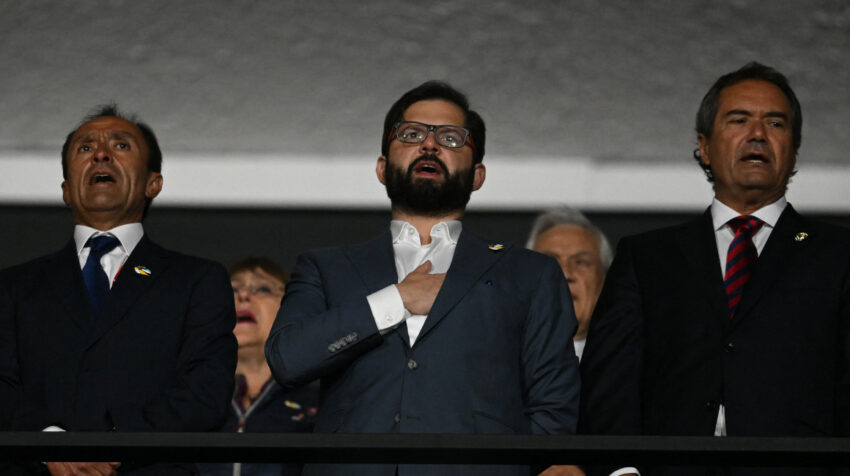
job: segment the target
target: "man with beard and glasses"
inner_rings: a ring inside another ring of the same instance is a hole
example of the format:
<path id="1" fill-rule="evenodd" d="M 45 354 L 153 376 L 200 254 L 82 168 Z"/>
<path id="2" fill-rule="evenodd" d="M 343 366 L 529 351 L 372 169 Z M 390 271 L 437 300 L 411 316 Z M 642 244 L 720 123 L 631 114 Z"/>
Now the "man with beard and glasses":
<path id="1" fill-rule="evenodd" d="M 392 220 L 388 230 L 368 243 L 309 252 L 300 256 L 266 347 L 266 355 L 276 379 L 289 388 L 320 378 L 322 383 L 316 431 L 330 433 L 572 434 L 576 424 L 579 385 L 577 359 L 570 343 L 577 325 L 566 280 L 553 259 L 506 243 L 484 240 L 462 229 L 461 219 L 471 192 L 480 188 L 485 180 L 484 154 L 485 128 L 482 118 L 469 108 L 466 97 L 445 83 L 427 82 L 403 95 L 387 113 L 376 171 L 392 202 Z M 469 465 L 328 465 L 307 466 L 306 474 L 372 475 L 445 474 L 530 474 L 530 467 Z"/>

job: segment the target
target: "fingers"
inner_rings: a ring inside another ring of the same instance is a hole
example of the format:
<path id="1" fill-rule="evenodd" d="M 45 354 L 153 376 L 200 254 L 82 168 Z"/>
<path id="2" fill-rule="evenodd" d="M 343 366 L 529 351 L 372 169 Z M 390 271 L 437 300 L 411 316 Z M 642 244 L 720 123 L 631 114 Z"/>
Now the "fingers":
<path id="1" fill-rule="evenodd" d="M 430 272 L 432 265 L 431 261 L 430 260 L 425 262 L 415 269 L 411 274 L 416 273 L 424 273 L 426 274 Z"/>
<path id="2" fill-rule="evenodd" d="M 121 464 L 116 462 L 111 463 L 103 462 L 49 462 L 47 465 L 48 470 L 52 476 L 75 476 L 79 475 L 88 476 L 114 476 L 117 474 L 116 469 Z"/>

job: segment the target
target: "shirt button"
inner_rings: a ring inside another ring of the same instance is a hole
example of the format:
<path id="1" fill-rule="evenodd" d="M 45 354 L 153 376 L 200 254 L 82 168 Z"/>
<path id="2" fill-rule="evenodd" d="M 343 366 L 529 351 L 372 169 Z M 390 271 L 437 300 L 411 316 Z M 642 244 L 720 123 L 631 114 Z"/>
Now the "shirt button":
<path id="1" fill-rule="evenodd" d="M 393 419 L 396 424 L 400 423 L 401 420 L 400 413 L 396 412 L 393 418 Z"/>
<path id="2" fill-rule="evenodd" d="M 410 229 L 409 227 L 408 232 L 409 235 L 413 235 L 415 230 L 411 228 Z"/>
<path id="3" fill-rule="evenodd" d="M 415 360 L 411 358 L 408 362 L 408 367 L 410 370 L 414 370 L 417 369 L 418 365 L 418 364 Z"/>
<path id="4" fill-rule="evenodd" d="M 385 316 L 385 322 L 387 323 L 391 323 L 393 322 L 393 318 L 392 315 L 388 314 L 386 315 Z"/>

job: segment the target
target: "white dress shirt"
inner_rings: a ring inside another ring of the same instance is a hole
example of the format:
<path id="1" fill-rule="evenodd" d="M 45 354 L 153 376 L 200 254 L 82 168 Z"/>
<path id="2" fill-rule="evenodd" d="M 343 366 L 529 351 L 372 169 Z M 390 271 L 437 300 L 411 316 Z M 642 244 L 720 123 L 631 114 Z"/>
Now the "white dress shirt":
<path id="1" fill-rule="evenodd" d="M 732 219 L 742 215 L 715 198 L 712 202 L 710 211 L 718 250 L 719 264 L 721 268 L 721 276 L 725 276 L 726 260 L 729 247 L 734 238 L 735 233 L 727 223 Z M 764 223 L 752 239 L 758 255 L 760 255 L 770 235 L 787 204 L 787 201 L 784 196 L 778 200 L 757 210 L 750 215 L 761 219 Z M 720 404 L 714 436 L 726 436 L 725 406 Z"/>
<path id="2" fill-rule="evenodd" d="M 725 276 L 726 260 L 729 246 L 734 238 L 735 233 L 729 225 L 728 221 L 741 215 L 741 214 L 714 198 L 710 208 L 717 246 L 721 276 Z M 787 204 L 787 201 L 784 196 L 778 200 L 750 214 L 762 220 L 764 224 L 753 237 L 753 242 L 759 256 L 762 251 L 780 216 Z M 714 436 L 726 436 L 725 406 L 720 404 L 715 429 Z M 617 476 L 632 473 L 639 474 L 635 467 L 627 467 L 614 472 L 609 476 Z"/>
<path id="3" fill-rule="evenodd" d="M 129 256 L 142 238 L 144 234 L 142 223 L 131 223 L 129 224 L 121 225 L 105 232 L 83 225 L 76 225 L 74 231 L 74 239 L 81 269 L 84 267 L 90 252 L 90 248 L 85 246 L 88 240 L 94 236 L 111 235 L 119 240 L 119 245 L 102 257 L 100 263 L 108 278 L 110 290 L 119 272 Z"/>
<path id="4" fill-rule="evenodd" d="M 129 223 L 104 232 L 84 225 L 76 225 L 74 231 L 74 239 L 81 269 L 84 267 L 90 253 L 90 248 L 85 246 L 91 237 L 105 235 L 111 235 L 119 240 L 119 245 L 109 252 L 103 255 L 100 261 L 101 266 L 107 274 L 110 290 L 115 279 L 129 256 L 140 241 L 144 233 L 142 223 Z M 41 431 L 50 432 L 58 431 L 62 433 L 65 429 L 55 426 L 50 426 Z"/>
<path id="5" fill-rule="evenodd" d="M 416 228 L 404 221 L 393 220 L 390 225 L 396 269 L 399 282 L 421 265 L 427 261 L 432 263 L 430 274 L 447 273 L 463 226 L 461 222 L 456 220 L 441 222 L 433 226 L 430 233 L 431 243 L 422 246 L 419 233 Z M 391 285 L 366 297 L 378 328 L 382 334 L 388 332 L 406 320 L 411 347 L 415 342 L 427 316 L 423 315 L 412 315 L 404 306 L 396 285 Z"/>

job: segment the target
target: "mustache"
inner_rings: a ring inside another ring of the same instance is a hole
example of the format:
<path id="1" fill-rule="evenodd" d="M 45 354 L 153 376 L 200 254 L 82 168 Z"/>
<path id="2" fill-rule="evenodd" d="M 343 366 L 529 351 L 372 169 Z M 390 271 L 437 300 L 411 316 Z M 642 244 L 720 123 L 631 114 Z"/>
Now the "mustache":
<path id="1" fill-rule="evenodd" d="M 412 162 L 408 168 L 407 174 L 412 175 L 416 166 L 422 162 L 429 161 L 435 163 L 440 169 L 443 175 L 447 177 L 449 174 L 446 166 L 443 161 L 439 159 L 436 155 L 430 154 L 423 154 Z"/>

